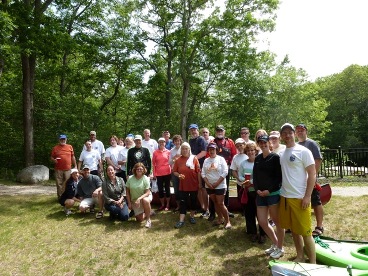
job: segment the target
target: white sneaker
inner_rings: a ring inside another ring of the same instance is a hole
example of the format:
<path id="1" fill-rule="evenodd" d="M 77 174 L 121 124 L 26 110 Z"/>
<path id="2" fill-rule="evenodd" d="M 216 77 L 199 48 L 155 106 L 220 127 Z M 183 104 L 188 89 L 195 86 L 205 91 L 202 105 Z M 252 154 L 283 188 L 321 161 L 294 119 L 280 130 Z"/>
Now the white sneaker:
<path id="1" fill-rule="evenodd" d="M 71 210 L 64 207 L 64 211 L 67 217 L 68 216 L 72 214 L 74 213 L 71 211 Z"/>
<path id="2" fill-rule="evenodd" d="M 270 248 L 266 249 L 264 252 L 269 255 L 277 249 L 277 246 L 273 244 L 272 244 Z"/>
<path id="3" fill-rule="evenodd" d="M 145 226 L 147 228 L 151 228 L 151 220 L 147 220 Z"/>
<path id="4" fill-rule="evenodd" d="M 276 248 L 270 255 L 271 258 L 278 259 L 284 255 L 284 249 Z"/>

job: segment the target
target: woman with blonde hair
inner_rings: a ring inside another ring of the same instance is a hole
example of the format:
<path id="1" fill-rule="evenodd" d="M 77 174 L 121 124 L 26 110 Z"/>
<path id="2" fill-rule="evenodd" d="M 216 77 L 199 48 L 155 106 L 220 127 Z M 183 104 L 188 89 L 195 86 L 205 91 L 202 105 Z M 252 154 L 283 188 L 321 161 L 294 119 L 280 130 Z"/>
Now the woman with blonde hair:
<path id="1" fill-rule="evenodd" d="M 133 175 L 128 179 L 126 186 L 126 195 L 129 209 L 134 210 L 134 214 L 137 221 L 142 222 L 145 218 L 146 220 L 145 228 L 151 228 L 151 218 L 150 220 L 151 212 L 151 208 L 152 194 L 150 190 L 150 179 L 145 175 L 147 170 L 143 164 L 139 162 L 135 164 L 132 170 Z"/>

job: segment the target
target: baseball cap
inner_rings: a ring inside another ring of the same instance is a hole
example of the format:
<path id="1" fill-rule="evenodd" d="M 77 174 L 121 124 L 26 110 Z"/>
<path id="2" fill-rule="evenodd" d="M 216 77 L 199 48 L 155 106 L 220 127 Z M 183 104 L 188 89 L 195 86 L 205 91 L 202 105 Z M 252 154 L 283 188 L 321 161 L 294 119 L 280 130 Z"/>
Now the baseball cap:
<path id="1" fill-rule="evenodd" d="M 166 142 L 165 138 L 161 137 L 158 139 L 158 142 L 162 141 Z"/>
<path id="2" fill-rule="evenodd" d="M 142 140 L 142 136 L 140 135 L 135 135 L 134 138 L 134 140 Z"/>
<path id="3" fill-rule="evenodd" d="M 126 137 L 127 138 L 134 138 L 135 137 L 134 134 L 129 133 Z"/>
<path id="4" fill-rule="evenodd" d="M 269 138 L 273 137 L 280 138 L 280 132 L 278 131 L 271 131 L 269 137 Z"/>
<path id="5" fill-rule="evenodd" d="M 198 125 L 196 124 L 190 124 L 189 129 L 198 129 Z"/>
<path id="6" fill-rule="evenodd" d="M 88 169 L 89 170 L 90 169 L 88 165 L 86 164 L 85 164 L 82 169 L 83 170 Z"/>
<path id="7" fill-rule="evenodd" d="M 211 148 L 217 149 L 217 147 L 216 143 L 210 142 L 207 147 L 207 151 L 208 150 Z"/>
<path id="8" fill-rule="evenodd" d="M 260 136 L 257 138 L 257 142 L 261 141 L 268 142 L 269 140 L 269 136 L 267 135 L 262 135 L 263 136 Z"/>
<path id="9" fill-rule="evenodd" d="M 235 140 L 235 145 L 240 143 L 241 144 L 245 144 L 245 140 L 243 138 L 239 138 Z"/>
<path id="10" fill-rule="evenodd" d="M 92 135 L 96 135 L 96 131 L 90 131 L 90 133 L 88 134 Z"/>
<path id="11" fill-rule="evenodd" d="M 301 128 L 305 128 L 303 129 L 307 130 L 307 128 L 305 124 L 301 123 L 299 123 L 296 127 L 296 128 L 300 127 Z"/>
<path id="12" fill-rule="evenodd" d="M 295 128 L 294 125 L 293 125 L 289 123 L 286 123 L 282 125 L 280 132 L 282 132 L 285 128 L 289 128 L 294 132 L 295 132 Z"/>
<path id="13" fill-rule="evenodd" d="M 71 169 L 70 173 L 72 174 L 76 172 L 78 172 L 78 170 L 74 168 L 72 169 Z"/>
<path id="14" fill-rule="evenodd" d="M 67 136 L 64 134 L 60 134 L 59 137 L 59 139 L 67 139 Z"/>
<path id="15" fill-rule="evenodd" d="M 224 131 L 225 129 L 223 125 L 217 125 L 216 127 L 216 131 Z"/>

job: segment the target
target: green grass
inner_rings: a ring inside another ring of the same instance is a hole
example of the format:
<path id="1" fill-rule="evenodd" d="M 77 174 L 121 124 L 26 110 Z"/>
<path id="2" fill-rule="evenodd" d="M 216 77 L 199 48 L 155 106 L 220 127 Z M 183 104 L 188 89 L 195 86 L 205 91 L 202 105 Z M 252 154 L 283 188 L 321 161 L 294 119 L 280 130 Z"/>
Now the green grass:
<path id="1" fill-rule="evenodd" d="M 113 274 L 142 275 L 270 275 L 267 265 L 269 258 L 262 252 L 270 245 L 269 241 L 264 245 L 251 243 L 246 236 L 244 219 L 238 214 L 232 219 L 233 229 L 227 231 L 213 226 L 208 221 L 197 218 L 197 225 L 190 225 L 188 221 L 182 229 L 173 229 L 179 215 L 171 212 L 164 212 L 152 217 L 153 228 L 149 229 L 143 228 L 144 224 L 137 223 L 134 219 L 127 222 L 110 222 L 107 217 L 97 221 L 92 214 L 83 215 L 79 213 L 66 217 L 53 196 L 0 196 L 0 251 L 1 275 L 109 275 Z M 368 206 L 368 197 L 364 196 L 356 198 L 335 196 L 325 207 L 325 234 L 335 238 L 368 240 L 367 226 L 368 222 L 366 211 Z M 286 254 L 282 259 L 287 260 L 296 256 L 291 238 L 287 233 L 285 244 Z"/>

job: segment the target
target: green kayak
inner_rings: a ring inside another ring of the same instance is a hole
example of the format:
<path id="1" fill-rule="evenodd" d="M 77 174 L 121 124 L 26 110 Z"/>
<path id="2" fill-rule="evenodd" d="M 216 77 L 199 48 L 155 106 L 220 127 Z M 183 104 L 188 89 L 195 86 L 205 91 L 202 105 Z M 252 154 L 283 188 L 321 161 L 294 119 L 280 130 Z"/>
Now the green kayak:
<path id="1" fill-rule="evenodd" d="M 275 260 L 271 260 L 269 263 L 270 268 L 273 276 L 279 276 L 283 275 L 294 276 L 302 276 L 306 275 L 311 276 L 330 276 L 328 275 L 337 276 L 359 276 L 368 275 L 368 270 L 363 270 L 348 268 L 335 267 L 324 265 L 305 263 L 286 262 Z"/>
<path id="2" fill-rule="evenodd" d="M 356 241 L 337 240 L 327 237 L 321 237 L 315 237 L 316 257 L 318 262 L 324 264 L 332 266 L 342 267 L 346 267 L 350 264 L 352 268 L 357 269 L 368 270 L 368 242 Z"/>

